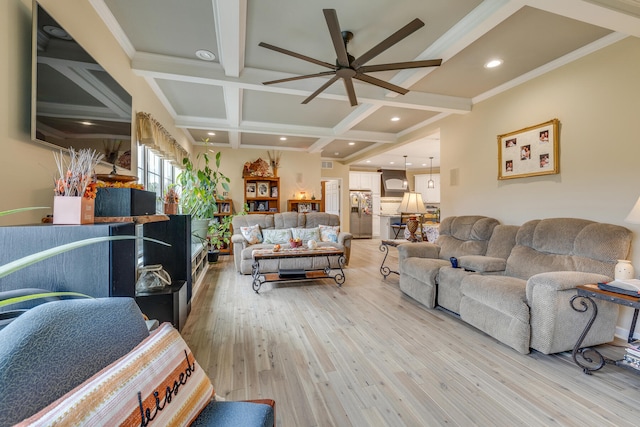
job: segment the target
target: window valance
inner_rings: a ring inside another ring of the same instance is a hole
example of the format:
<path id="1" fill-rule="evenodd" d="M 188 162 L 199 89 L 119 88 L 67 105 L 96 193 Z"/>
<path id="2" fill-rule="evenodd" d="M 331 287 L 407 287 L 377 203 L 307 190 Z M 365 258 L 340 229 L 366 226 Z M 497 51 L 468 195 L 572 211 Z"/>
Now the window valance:
<path id="1" fill-rule="evenodd" d="M 183 158 L 188 157 L 188 152 L 182 147 L 178 143 L 163 126 L 148 113 L 142 112 L 137 112 L 137 138 L 139 142 L 171 162 L 177 166 L 182 166 L 182 162 Z"/>

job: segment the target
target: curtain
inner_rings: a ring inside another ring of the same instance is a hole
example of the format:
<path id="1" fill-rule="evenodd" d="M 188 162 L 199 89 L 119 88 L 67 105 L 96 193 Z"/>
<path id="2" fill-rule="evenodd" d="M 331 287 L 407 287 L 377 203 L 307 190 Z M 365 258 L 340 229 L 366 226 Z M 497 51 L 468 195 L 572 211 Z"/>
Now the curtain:
<path id="1" fill-rule="evenodd" d="M 188 157 L 188 152 L 182 147 L 178 143 L 161 124 L 157 121 L 148 113 L 142 112 L 137 112 L 137 140 L 148 148 L 169 161 L 176 166 L 181 167 L 183 158 Z"/>

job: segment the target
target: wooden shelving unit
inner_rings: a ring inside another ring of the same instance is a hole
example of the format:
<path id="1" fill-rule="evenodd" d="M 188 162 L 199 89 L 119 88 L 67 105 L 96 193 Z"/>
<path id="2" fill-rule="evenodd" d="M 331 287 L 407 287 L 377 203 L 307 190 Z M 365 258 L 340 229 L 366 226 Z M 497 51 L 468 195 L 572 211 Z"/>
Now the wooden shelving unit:
<path id="1" fill-rule="evenodd" d="M 244 202 L 249 206 L 248 214 L 265 213 L 275 213 L 280 212 L 280 186 L 278 177 L 244 177 Z"/>
<path id="2" fill-rule="evenodd" d="M 313 200 L 309 199 L 289 199 L 287 202 L 287 211 L 304 212 L 323 212 L 323 206 L 322 201 L 317 199 Z"/>
<path id="3" fill-rule="evenodd" d="M 222 222 L 225 217 L 231 216 L 234 214 L 233 203 L 232 199 L 222 199 L 217 201 L 218 209 L 218 213 L 214 214 L 214 221 Z M 232 244 L 230 243 L 224 248 L 219 248 L 220 254 L 224 254 L 228 255 L 232 254 Z M 229 232 L 230 237 L 233 233 L 233 227 L 230 223 Z"/>

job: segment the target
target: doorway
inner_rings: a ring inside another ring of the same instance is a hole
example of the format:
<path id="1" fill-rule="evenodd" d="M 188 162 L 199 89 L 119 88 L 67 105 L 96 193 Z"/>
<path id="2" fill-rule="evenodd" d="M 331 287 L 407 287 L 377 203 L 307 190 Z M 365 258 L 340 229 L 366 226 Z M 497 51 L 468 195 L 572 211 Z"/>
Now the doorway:
<path id="1" fill-rule="evenodd" d="M 340 186 L 341 179 L 329 179 L 321 181 L 322 191 L 322 200 L 324 204 L 324 211 L 328 213 L 338 215 L 340 218 L 340 214 L 341 184 Z"/>

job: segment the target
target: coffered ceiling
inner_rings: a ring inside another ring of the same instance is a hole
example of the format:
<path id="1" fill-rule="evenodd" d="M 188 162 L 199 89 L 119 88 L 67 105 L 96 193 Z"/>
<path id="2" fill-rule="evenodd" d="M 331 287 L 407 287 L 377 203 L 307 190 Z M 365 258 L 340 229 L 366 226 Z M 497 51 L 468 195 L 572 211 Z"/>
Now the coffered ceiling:
<path id="1" fill-rule="evenodd" d="M 412 167 L 424 167 L 432 156 L 434 167 L 439 166 L 439 143 L 437 134 L 416 142 L 406 139 L 409 132 L 451 114 L 468 114 L 474 104 L 630 35 L 640 38 L 640 1 L 636 0 L 348 0 L 305 1 L 295 0 L 89 0 L 130 56 L 133 70 L 145 78 L 194 145 L 207 138 L 216 145 L 235 149 L 258 148 L 320 153 L 322 158 L 356 166 L 404 168 L 403 154 L 412 154 Z M 365 83 L 355 82 L 358 105 L 351 108 L 344 85 L 338 81 L 307 104 L 300 103 L 330 78 L 318 77 L 265 86 L 261 82 L 326 71 L 323 67 L 258 46 L 261 41 L 325 62 L 334 63 L 336 56 L 322 9 L 336 9 L 341 29 L 350 31 L 355 35 L 346 48 L 356 58 L 417 17 L 426 25 L 374 58 L 366 65 L 443 58 L 441 67 L 370 73 L 376 77 L 411 90 L 405 96 Z M 212 62 L 196 58 L 196 51 L 207 50 L 216 57 Z M 490 59 L 502 59 L 502 66 L 490 69 L 484 66 Z"/>

